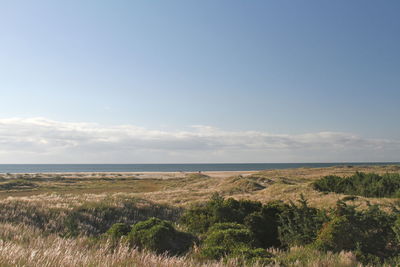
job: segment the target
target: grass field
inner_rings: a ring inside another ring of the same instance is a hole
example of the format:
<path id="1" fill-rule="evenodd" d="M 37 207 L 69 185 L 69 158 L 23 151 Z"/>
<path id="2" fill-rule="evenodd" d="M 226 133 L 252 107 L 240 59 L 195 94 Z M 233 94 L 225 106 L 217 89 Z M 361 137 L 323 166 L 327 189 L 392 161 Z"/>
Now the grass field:
<path id="1" fill-rule="evenodd" d="M 318 178 L 332 174 L 342 176 L 349 176 L 357 172 L 374 172 L 382 175 L 387 172 L 400 173 L 400 166 L 345 166 L 343 167 L 315 168 L 285 169 L 281 170 L 269 170 L 257 172 L 229 172 L 175 173 L 71 173 L 49 174 L 0 174 L 0 199 L 23 199 L 28 196 L 30 200 L 39 199 L 66 198 L 99 199 L 117 195 L 136 198 L 141 198 L 159 203 L 181 206 L 208 199 L 213 193 L 217 192 L 224 196 L 234 197 L 238 199 L 243 198 L 264 202 L 272 200 L 296 200 L 302 192 L 307 198 L 312 206 L 323 207 L 332 205 L 344 195 L 337 194 L 326 194 L 313 190 L 310 184 Z M 354 202 L 364 206 L 366 199 L 372 203 L 387 204 L 393 203 L 396 199 L 384 198 L 379 199 L 358 197 Z"/>
<path id="2" fill-rule="evenodd" d="M 356 172 L 393 173 L 400 173 L 400 166 L 342 166 L 344 167 L 287 169 L 283 170 L 269 170 L 257 172 L 151 173 L 70 173 L 48 174 L 0 174 L 0 207 L 2 211 L 0 217 L 0 266 L 201 266 L 236 266 L 241 265 L 233 260 L 226 262 L 199 262 L 190 255 L 179 257 L 169 257 L 165 255 L 157 255 L 144 251 L 133 250 L 123 246 L 117 247 L 111 245 L 107 240 L 93 241 L 93 236 L 98 235 L 113 223 L 122 221 L 133 223 L 155 215 L 175 222 L 183 209 L 194 203 L 208 200 L 216 192 L 225 197 L 255 200 L 265 203 L 272 200 L 296 201 L 302 193 L 308 200 L 310 205 L 320 208 L 333 207 L 338 199 L 342 199 L 345 195 L 330 193 L 323 193 L 313 190 L 311 183 L 317 179 L 330 174 L 349 176 Z M 349 251 L 336 254 L 319 252 L 308 248 L 297 247 L 286 251 L 273 251 L 278 258 L 289 266 L 359 266 L 354 256 Z M 396 198 L 374 198 L 356 197 L 351 203 L 362 209 L 369 203 L 380 204 L 385 209 L 399 202 Z"/>

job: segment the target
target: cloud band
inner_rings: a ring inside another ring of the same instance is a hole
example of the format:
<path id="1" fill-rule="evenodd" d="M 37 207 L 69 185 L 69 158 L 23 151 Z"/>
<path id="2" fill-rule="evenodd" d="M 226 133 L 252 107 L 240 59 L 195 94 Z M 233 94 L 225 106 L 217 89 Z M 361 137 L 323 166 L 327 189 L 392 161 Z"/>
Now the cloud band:
<path id="1" fill-rule="evenodd" d="M 322 132 L 293 135 L 285 134 L 274 134 L 257 131 L 226 131 L 208 126 L 192 126 L 189 130 L 173 131 L 150 130 L 132 125 L 122 125 L 110 126 L 93 123 L 76 123 L 55 121 L 44 118 L 9 118 L 0 120 L 0 162 L 5 163 L 132 163 L 209 162 L 285 162 L 356 161 L 396 161 L 400 151 L 400 142 L 396 140 L 364 138 L 356 134 L 339 132 Z"/>

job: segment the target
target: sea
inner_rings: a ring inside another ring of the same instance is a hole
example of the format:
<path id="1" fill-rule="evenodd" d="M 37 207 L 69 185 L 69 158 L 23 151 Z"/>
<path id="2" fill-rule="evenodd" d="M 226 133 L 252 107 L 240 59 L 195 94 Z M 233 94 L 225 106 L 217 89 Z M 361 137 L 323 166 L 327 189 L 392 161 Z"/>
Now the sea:
<path id="1" fill-rule="evenodd" d="M 344 163 L 230 163 L 208 164 L 204 163 L 194 164 L 0 164 L 0 173 L 36 173 L 81 172 L 182 172 L 215 171 L 253 171 L 273 169 L 281 169 L 306 167 L 310 168 L 319 167 L 344 166 L 377 165 L 400 165 L 400 162 L 358 162 L 354 163 L 350 162 Z"/>

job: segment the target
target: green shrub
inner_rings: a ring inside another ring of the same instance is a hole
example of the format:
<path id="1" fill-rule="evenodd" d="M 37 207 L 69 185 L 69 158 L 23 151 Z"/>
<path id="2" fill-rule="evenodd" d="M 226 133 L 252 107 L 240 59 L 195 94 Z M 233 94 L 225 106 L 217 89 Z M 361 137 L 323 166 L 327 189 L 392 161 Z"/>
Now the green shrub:
<path id="1" fill-rule="evenodd" d="M 210 227 L 217 223 L 224 223 L 228 222 L 246 225 L 253 234 L 261 247 L 266 248 L 273 246 L 277 247 L 281 246 L 278 233 L 279 219 L 279 215 L 289 206 L 279 201 L 267 203 L 266 205 L 262 205 L 260 202 L 244 200 L 236 200 L 232 198 L 224 199 L 218 195 L 214 195 L 211 200 L 203 204 L 193 206 L 184 212 L 183 216 L 181 217 L 180 222 L 187 227 L 190 232 L 198 234 L 203 234 L 207 232 Z"/>
<path id="2" fill-rule="evenodd" d="M 127 224 L 123 223 L 116 223 L 111 226 L 111 227 L 106 233 L 108 236 L 114 239 L 118 239 L 128 234 L 131 230 L 131 226 Z"/>
<path id="3" fill-rule="evenodd" d="M 246 226 L 234 223 L 218 223 L 211 227 L 207 233 L 206 237 L 202 245 L 202 254 L 205 258 L 214 259 L 218 259 L 226 255 L 230 255 L 235 249 L 242 248 L 254 248 L 256 244 L 255 238 L 253 234 Z"/>
<path id="4" fill-rule="evenodd" d="M 338 201 L 336 208 L 333 210 L 334 216 L 330 221 L 325 224 L 319 233 L 315 244 L 317 248 L 324 250 L 328 250 L 336 252 L 343 250 L 350 250 L 354 252 L 358 260 L 366 264 L 374 264 L 383 263 L 383 261 L 395 256 L 400 252 L 399 244 L 395 237 L 395 225 L 396 215 L 387 213 L 383 211 L 376 205 L 371 205 L 365 210 L 356 210 L 355 206 L 346 205 L 343 201 Z"/>
<path id="5" fill-rule="evenodd" d="M 216 246 L 220 245 L 227 248 L 232 248 L 238 246 L 242 244 L 246 246 L 255 246 L 255 239 L 253 234 L 246 226 L 238 224 L 232 223 L 219 223 L 211 227 L 207 235 L 207 237 L 204 241 L 204 245 L 209 246 Z"/>
<path id="6" fill-rule="evenodd" d="M 316 248 L 326 251 L 328 250 L 330 251 L 339 252 L 343 250 L 356 250 L 356 243 L 357 239 L 355 238 L 357 235 L 355 232 L 356 230 L 349 220 L 345 217 L 335 217 L 330 221 L 324 224 L 316 239 L 315 244 Z"/>
<path id="7" fill-rule="evenodd" d="M 336 207 L 330 210 L 318 209 L 309 206 L 303 195 L 297 203 L 284 204 L 280 202 L 273 202 L 262 205 L 257 202 L 238 201 L 233 199 L 224 199 L 216 195 L 208 202 L 185 211 L 184 221 L 189 229 L 197 231 L 204 236 L 201 253 L 203 257 L 210 259 L 216 259 L 233 257 L 237 251 L 250 251 L 257 248 L 280 247 L 287 247 L 312 245 L 320 250 L 339 252 L 343 250 L 350 250 L 356 255 L 358 260 L 366 264 L 374 264 L 386 262 L 396 262 L 395 256 L 400 253 L 400 219 L 396 217 L 399 211 L 394 208 L 392 213 L 385 212 L 375 205 L 369 205 L 367 209 L 357 210 L 355 206 L 348 205 L 343 201 L 338 201 Z M 203 221 L 207 225 L 202 225 Z"/>
<path id="8" fill-rule="evenodd" d="M 228 198 L 219 205 L 214 206 L 213 214 L 216 222 L 235 222 L 240 224 L 243 223 L 246 216 L 254 212 L 261 210 L 262 204 L 258 202 L 247 200 L 236 200 L 232 198 Z"/>
<path id="9" fill-rule="evenodd" d="M 368 197 L 398 197 L 400 193 L 400 174 L 396 173 L 380 175 L 373 173 L 365 173 L 357 172 L 353 175 L 346 178 L 342 178 L 334 175 L 326 176 L 314 182 L 312 187 L 316 190 L 324 192 L 330 192 L 341 193 L 351 195 L 358 195 Z"/>
<path id="10" fill-rule="evenodd" d="M 252 213 L 246 216 L 244 220 L 244 224 L 253 232 L 262 248 L 274 247 L 280 247 L 281 243 L 279 239 L 279 234 L 278 230 L 279 224 L 279 216 L 288 206 L 279 201 L 268 203 L 262 207 L 261 211 Z"/>
<path id="11" fill-rule="evenodd" d="M 309 205 L 302 194 L 301 197 L 298 201 L 300 205 L 296 206 L 293 202 L 279 215 L 279 225 L 278 229 L 280 242 L 284 245 L 289 247 L 294 246 L 299 246 L 308 244 L 312 243 L 315 239 L 319 230 L 322 226 L 328 219 L 325 211 L 314 208 L 307 206 Z"/>
<path id="12" fill-rule="evenodd" d="M 236 200 L 232 198 L 226 199 L 226 200 L 217 194 L 216 194 L 207 202 L 203 204 L 193 206 L 184 212 L 183 216 L 180 218 L 180 222 L 187 227 L 188 231 L 198 234 L 206 233 L 210 227 L 215 223 L 232 222 L 242 224 L 247 216 L 252 213 L 257 211 L 261 211 L 262 205 L 260 202 L 245 200 Z"/>
<path id="13" fill-rule="evenodd" d="M 202 204 L 197 204 L 199 205 L 193 205 L 191 208 L 187 209 L 181 217 L 179 221 L 179 222 L 185 226 L 186 226 L 187 230 L 193 233 L 198 234 L 205 233 L 214 222 L 215 221 L 212 212 L 206 205 Z"/>
<path id="14" fill-rule="evenodd" d="M 383 260 L 396 254 L 400 253 L 400 247 L 395 245 L 396 241 L 395 234 L 392 227 L 395 223 L 396 215 L 387 213 L 382 210 L 376 205 L 371 205 L 365 210 L 356 212 L 356 218 L 354 225 L 361 230 L 360 250 L 364 253 L 376 256 Z"/>
<path id="15" fill-rule="evenodd" d="M 207 233 L 207 236 L 202 245 L 201 252 L 202 258 L 218 260 L 222 258 L 228 259 L 230 258 L 234 258 L 244 265 L 247 264 L 251 264 L 257 262 L 265 264 L 267 263 L 271 263 L 272 254 L 268 252 L 264 249 L 256 247 L 258 246 L 257 240 L 252 232 L 244 225 L 233 223 L 219 223 L 212 226 Z"/>
<path id="16" fill-rule="evenodd" d="M 185 211 L 184 212 L 180 219 L 180 223 L 186 226 L 189 231 L 193 233 L 199 234 L 207 232 L 210 226 L 214 224 L 216 221 L 214 214 L 214 208 L 221 206 L 224 200 L 219 195 L 215 194 L 208 202 L 194 205 Z"/>
<path id="17" fill-rule="evenodd" d="M 173 255 L 183 254 L 190 248 L 195 240 L 194 236 L 190 234 L 178 231 L 174 228 L 170 222 L 156 218 L 152 218 L 138 223 L 133 226 L 131 231 L 128 235 L 128 240 L 130 244 L 139 248 L 140 249 L 147 249 L 157 253 L 167 253 Z"/>
<path id="18" fill-rule="evenodd" d="M 345 179 L 338 176 L 333 175 L 329 175 L 322 178 L 321 178 L 313 183 L 313 188 L 316 190 L 324 192 L 334 192 L 339 193 L 340 189 L 339 184 Z"/>

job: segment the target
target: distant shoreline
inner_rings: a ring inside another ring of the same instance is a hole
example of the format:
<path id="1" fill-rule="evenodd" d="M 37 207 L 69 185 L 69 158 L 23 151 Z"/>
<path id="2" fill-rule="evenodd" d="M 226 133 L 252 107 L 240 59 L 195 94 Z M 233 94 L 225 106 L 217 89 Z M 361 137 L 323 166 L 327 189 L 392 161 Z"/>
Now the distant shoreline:
<path id="1" fill-rule="evenodd" d="M 209 172 L 253 172 L 265 170 L 282 169 L 307 168 L 320 168 L 329 167 L 352 166 L 373 166 L 400 165 L 400 162 L 355 162 L 337 163 L 333 162 L 331 163 L 227 163 L 205 164 L 200 163 L 194 164 L 0 164 L 0 173 L 5 174 L 9 173 L 16 174 L 37 174 L 42 173 L 51 174 L 97 173 L 119 173 L 123 174 L 144 173 L 180 173 Z"/>

